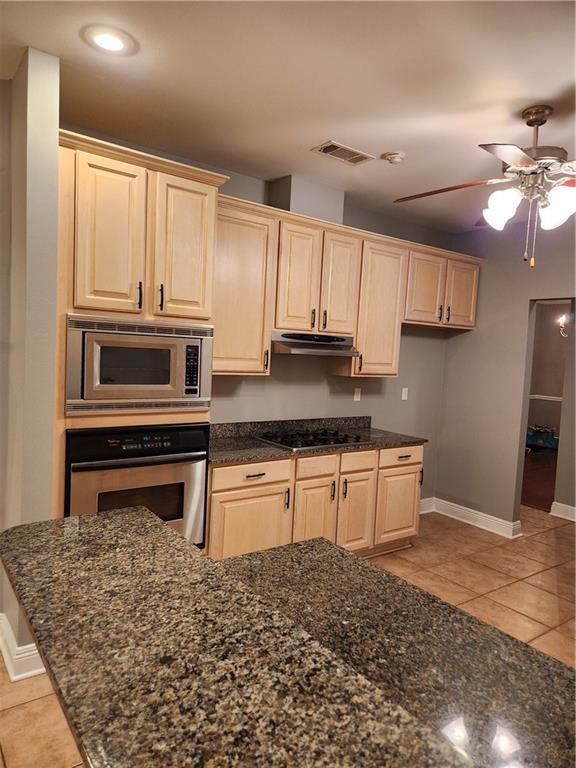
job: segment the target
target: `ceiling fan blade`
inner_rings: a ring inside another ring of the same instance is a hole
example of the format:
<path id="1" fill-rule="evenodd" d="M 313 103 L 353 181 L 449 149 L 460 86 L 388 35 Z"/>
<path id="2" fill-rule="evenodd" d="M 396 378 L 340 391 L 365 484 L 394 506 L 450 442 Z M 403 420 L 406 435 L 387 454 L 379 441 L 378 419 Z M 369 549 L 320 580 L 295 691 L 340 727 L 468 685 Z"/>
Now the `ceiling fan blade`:
<path id="1" fill-rule="evenodd" d="M 505 178 L 495 179 L 481 180 L 460 184 L 434 190 L 418 194 L 400 198 L 395 200 L 394 203 L 404 202 L 425 197 L 452 191 L 468 188 L 499 183 L 509 182 L 512 180 Z"/>
<path id="2" fill-rule="evenodd" d="M 523 167 L 528 167 L 537 166 L 537 163 L 518 146 L 510 144 L 496 144 L 481 144 L 479 147 L 494 155 L 508 166 Z"/>

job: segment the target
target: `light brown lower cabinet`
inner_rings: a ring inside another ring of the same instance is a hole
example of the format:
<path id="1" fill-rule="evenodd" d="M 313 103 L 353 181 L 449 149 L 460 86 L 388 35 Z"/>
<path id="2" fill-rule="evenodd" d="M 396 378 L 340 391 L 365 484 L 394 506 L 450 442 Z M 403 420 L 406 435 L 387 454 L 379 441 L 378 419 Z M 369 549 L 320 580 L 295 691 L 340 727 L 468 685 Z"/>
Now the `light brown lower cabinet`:
<path id="1" fill-rule="evenodd" d="M 230 557 L 292 543 L 293 510 L 290 485 L 286 483 L 272 485 L 215 493 L 211 494 L 209 555 L 216 559 Z"/>
<path id="2" fill-rule="evenodd" d="M 298 458 L 296 462 L 287 459 L 213 469 L 209 519 L 208 553 L 212 558 L 221 559 L 314 538 L 322 537 L 352 551 L 367 555 L 383 545 L 386 550 L 393 548 L 396 541 L 402 546 L 418 532 L 422 447 L 365 451 Z"/>
<path id="3" fill-rule="evenodd" d="M 294 513 L 293 541 L 300 541 L 320 537 L 336 543 L 336 533 L 338 502 L 337 495 L 337 476 L 332 476 L 302 480 L 297 480 L 295 484 Z"/>
<path id="4" fill-rule="evenodd" d="M 420 464 L 402 467 L 396 467 L 380 469 L 378 473 L 378 487 L 373 545 L 385 544 L 392 541 L 417 535 L 418 530 L 420 491 Z"/>
<path id="5" fill-rule="evenodd" d="M 340 474 L 340 495 L 338 507 L 337 534 L 336 543 L 351 551 L 361 550 L 371 547 L 374 542 L 374 524 L 376 481 L 376 470 L 369 471 Z"/>

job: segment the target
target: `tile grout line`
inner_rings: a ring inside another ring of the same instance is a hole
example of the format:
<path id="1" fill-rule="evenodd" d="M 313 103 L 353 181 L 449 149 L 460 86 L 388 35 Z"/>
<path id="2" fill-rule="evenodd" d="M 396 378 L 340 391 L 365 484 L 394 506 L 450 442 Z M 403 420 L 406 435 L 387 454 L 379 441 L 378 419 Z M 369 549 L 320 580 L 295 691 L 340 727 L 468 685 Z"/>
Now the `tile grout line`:
<path id="1" fill-rule="evenodd" d="M 54 689 L 51 693 L 45 694 L 10 706 L 5 708 L 0 709 L 0 718 L 2 715 L 2 713 L 7 712 L 11 710 L 19 707 L 24 706 L 32 702 L 38 701 L 42 699 L 51 696 L 56 696 L 57 700 L 58 698 Z"/>

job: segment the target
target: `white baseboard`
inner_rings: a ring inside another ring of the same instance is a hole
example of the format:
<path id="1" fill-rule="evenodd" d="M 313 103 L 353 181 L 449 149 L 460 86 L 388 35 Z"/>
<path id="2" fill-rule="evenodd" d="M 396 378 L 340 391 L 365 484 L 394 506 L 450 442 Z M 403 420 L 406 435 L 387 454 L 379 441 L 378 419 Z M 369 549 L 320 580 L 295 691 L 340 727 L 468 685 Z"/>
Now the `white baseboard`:
<path id="1" fill-rule="evenodd" d="M 429 497 L 421 499 L 420 504 L 420 514 L 426 514 L 435 511 L 435 501 L 436 501 L 434 497 Z"/>
<path id="2" fill-rule="evenodd" d="M 25 645 L 18 646 L 12 628 L 8 619 L 4 613 L 0 613 L 0 648 L 9 677 L 12 682 L 43 673 L 45 669 L 36 647 L 33 643 Z"/>
<path id="3" fill-rule="evenodd" d="M 576 507 L 568 505 L 559 502 L 553 501 L 550 514 L 557 517 L 565 519 L 571 521 L 576 522 Z"/>
<path id="4" fill-rule="evenodd" d="M 505 537 L 511 539 L 521 536 L 520 520 L 512 522 L 503 520 L 479 511 L 468 508 L 458 504 L 434 497 L 421 499 L 421 514 L 425 514 L 433 511 Z"/>

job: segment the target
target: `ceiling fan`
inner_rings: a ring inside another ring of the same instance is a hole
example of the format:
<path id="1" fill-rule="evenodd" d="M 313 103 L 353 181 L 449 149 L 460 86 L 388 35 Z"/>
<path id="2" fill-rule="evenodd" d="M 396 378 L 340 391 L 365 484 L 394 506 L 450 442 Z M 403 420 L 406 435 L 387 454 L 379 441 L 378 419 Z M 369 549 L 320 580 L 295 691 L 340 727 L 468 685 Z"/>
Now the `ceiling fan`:
<path id="1" fill-rule="evenodd" d="M 401 203 L 446 192 L 487 185 L 509 184 L 508 188 L 493 192 L 488 199 L 487 207 L 483 211 L 483 219 L 495 229 L 502 230 L 507 222 L 515 215 L 521 202 L 526 199 L 529 207 L 524 260 L 528 260 L 529 243 L 532 238 L 530 266 L 535 266 L 534 256 L 538 213 L 541 229 L 553 229 L 563 224 L 576 210 L 576 161 L 568 161 L 566 149 L 559 147 L 538 145 L 539 128 L 545 124 L 554 111 L 549 105 L 534 105 L 523 110 L 522 118 L 533 131 L 532 147 L 522 148 L 512 144 L 484 144 L 478 145 L 503 162 L 503 177 L 465 183 L 400 198 L 394 201 Z"/>

